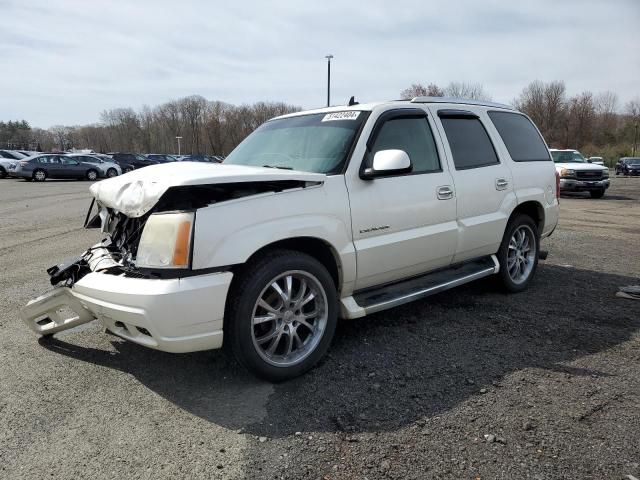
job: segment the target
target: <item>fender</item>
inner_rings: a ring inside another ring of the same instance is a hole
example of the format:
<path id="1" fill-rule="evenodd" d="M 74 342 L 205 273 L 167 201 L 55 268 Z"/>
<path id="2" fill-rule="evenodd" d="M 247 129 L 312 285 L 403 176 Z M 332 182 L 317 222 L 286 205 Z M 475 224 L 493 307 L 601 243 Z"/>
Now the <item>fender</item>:
<path id="1" fill-rule="evenodd" d="M 325 241 L 338 256 L 339 267 L 342 271 L 343 288 L 348 288 L 356 279 L 356 256 L 352 237 L 346 187 L 341 177 L 329 177 L 325 183 L 315 187 L 244 198 L 199 209 L 196 214 L 192 265 L 194 269 L 203 269 L 244 263 L 258 250 L 272 243 L 290 238 L 311 237 Z"/>

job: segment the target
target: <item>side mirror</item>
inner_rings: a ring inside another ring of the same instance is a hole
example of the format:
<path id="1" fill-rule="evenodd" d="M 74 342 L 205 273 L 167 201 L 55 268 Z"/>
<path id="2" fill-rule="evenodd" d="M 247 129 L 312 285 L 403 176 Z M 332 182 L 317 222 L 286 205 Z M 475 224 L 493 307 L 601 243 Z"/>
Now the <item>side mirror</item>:
<path id="1" fill-rule="evenodd" d="M 372 167 L 364 169 L 361 176 L 364 179 L 371 179 L 379 177 L 397 174 L 407 173 L 411 171 L 412 167 L 410 159 L 408 155 L 405 151 L 396 149 L 378 151 L 373 157 Z"/>

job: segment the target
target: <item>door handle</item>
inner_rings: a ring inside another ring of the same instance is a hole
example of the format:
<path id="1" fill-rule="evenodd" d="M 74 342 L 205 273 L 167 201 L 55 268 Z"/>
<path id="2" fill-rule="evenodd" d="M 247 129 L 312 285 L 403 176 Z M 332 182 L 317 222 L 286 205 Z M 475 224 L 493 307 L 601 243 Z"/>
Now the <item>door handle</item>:
<path id="1" fill-rule="evenodd" d="M 449 186 L 441 186 L 437 188 L 437 198 L 440 200 L 447 200 L 453 198 L 454 194 L 454 193 L 453 189 Z"/>
<path id="2" fill-rule="evenodd" d="M 509 182 L 505 179 L 503 178 L 496 179 L 495 186 L 496 190 L 505 190 L 509 186 Z"/>

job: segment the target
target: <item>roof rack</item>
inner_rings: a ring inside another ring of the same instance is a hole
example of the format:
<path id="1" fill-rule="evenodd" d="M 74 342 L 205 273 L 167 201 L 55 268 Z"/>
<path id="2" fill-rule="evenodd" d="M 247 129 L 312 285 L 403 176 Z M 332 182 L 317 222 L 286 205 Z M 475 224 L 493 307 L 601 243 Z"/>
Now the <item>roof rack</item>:
<path id="1" fill-rule="evenodd" d="M 443 97 L 423 96 L 419 96 L 421 97 L 416 97 L 411 100 L 411 103 L 445 103 L 462 104 L 484 106 L 514 110 L 514 107 L 509 105 L 487 101 L 480 100 L 476 100 L 452 97 Z"/>

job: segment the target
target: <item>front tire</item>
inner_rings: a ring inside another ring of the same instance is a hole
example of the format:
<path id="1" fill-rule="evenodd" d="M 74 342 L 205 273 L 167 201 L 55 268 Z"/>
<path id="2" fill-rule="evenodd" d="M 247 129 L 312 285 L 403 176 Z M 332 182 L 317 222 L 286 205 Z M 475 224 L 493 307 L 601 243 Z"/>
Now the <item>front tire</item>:
<path id="1" fill-rule="evenodd" d="M 225 321 L 225 345 L 229 347 L 240 363 L 257 376 L 270 381 L 277 382 L 297 377 L 312 368 L 328 350 L 336 328 L 338 308 L 336 285 L 325 267 L 311 256 L 296 251 L 278 250 L 269 253 L 256 262 L 248 265 L 238 275 L 230 292 Z"/>
<path id="2" fill-rule="evenodd" d="M 2 179 L 6 178 L 7 174 L 5 170 L 3 169 L 5 168 L 0 167 L 0 179 Z"/>
<path id="3" fill-rule="evenodd" d="M 98 172 L 95 170 L 91 169 L 86 172 L 86 179 L 90 181 L 95 181 L 98 177 Z"/>
<path id="4" fill-rule="evenodd" d="M 499 278 L 504 289 L 510 292 L 521 292 L 527 288 L 534 276 L 537 269 L 539 254 L 539 232 L 536 224 L 529 215 L 519 214 L 509 221 L 502 242 L 498 251 L 497 256 L 500 266 Z"/>
<path id="5" fill-rule="evenodd" d="M 590 191 L 590 194 L 591 198 L 598 199 L 603 197 L 605 193 L 605 190 L 603 189 L 599 190 L 594 190 Z"/>

